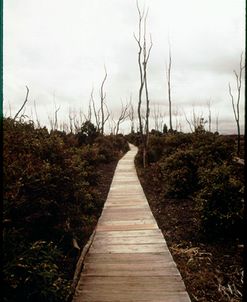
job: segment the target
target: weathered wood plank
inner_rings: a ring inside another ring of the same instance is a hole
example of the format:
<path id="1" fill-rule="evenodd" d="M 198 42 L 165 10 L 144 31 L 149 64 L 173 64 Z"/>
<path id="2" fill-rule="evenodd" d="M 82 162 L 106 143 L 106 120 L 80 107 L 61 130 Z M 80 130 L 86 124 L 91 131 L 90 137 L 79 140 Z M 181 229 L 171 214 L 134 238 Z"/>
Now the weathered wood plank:
<path id="1" fill-rule="evenodd" d="M 168 250 L 161 253 L 138 253 L 138 255 L 134 254 L 120 253 L 116 253 L 112 254 L 108 253 L 99 254 L 95 253 L 89 253 L 85 260 L 85 263 L 110 263 L 108 264 L 115 263 L 129 263 L 127 264 L 131 265 L 134 263 L 147 263 L 147 266 L 151 262 L 156 262 L 171 261 L 172 257 L 169 251 Z"/>
<path id="2" fill-rule="evenodd" d="M 100 232 L 96 233 L 94 238 L 105 237 L 133 237 L 148 236 L 161 235 L 163 239 L 162 231 L 161 233 L 160 229 L 150 229 L 148 230 L 128 230 L 116 231 L 112 231 Z"/>
<path id="3" fill-rule="evenodd" d="M 98 246 L 94 247 L 94 242 L 91 246 L 90 251 L 92 253 L 155 253 L 164 252 L 168 250 L 168 249 L 165 243 L 161 244 L 162 243 L 154 244 L 141 244 L 143 245 L 134 244 L 124 245 L 126 244 L 118 245 L 104 245 L 100 247 Z"/>
<path id="4" fill-rule="evenodd" d="M 85 259 L 83 268 L 73 301 L 74 302 L 131 302 L 191 302 L 187 293 L 180 274 L 169 251 L 162 233 L 158 227 L 138 179 L 134 165 L 134 157 L 136 153 L 136 149 L 132 145 L 131 149 L 118 164 L 115 173 L 107 199 L 97 226 L 94 239 L 89 251 Z"/>
<path id="5" fill-rule="evenodd" d="M 129 237 L 111 237 L 95 238 L 94 241 L 94 245 L 96 248 L 96 246 L 120 244 L 127 244 L 125 245 L 134 244 L 148 244 L 163 243 L 164 241 L 164 239 L 159 235 L 155 235 L 157 236 L 149 236 L 143 237 L 145 236 L 137 237 L 133 237 L 135 236 Z"/>

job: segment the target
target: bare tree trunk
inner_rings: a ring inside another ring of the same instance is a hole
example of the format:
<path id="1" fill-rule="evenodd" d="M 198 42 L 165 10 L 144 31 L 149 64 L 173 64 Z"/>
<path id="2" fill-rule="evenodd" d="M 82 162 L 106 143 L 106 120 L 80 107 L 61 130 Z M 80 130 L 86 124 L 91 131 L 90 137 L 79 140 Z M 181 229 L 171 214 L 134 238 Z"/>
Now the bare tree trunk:
<path id="1" fill-rule="evenodd" d="M 104 126 L 106 121 L 105 118 L 104 105 L 105 105 L 104 101 L 106 97 L 106 93 L 104 93 L 103 88 L 104 88 L 104 84 L 106 80 L 107 76 L 107 72 L 105 67 L 105 75 L 101 85 L 100 93 L 101 103 L 101 108 L 100 106 L 101 112 L 101 133 L 104 134 Z"/>
<path id="2" fill-rule="evenodd" d="M 209 101 L 207 105 L 208 105 L 208 117 L 209 129 L 208 127 L 210 133 L 211 131 L 212 118 L 211 111 L 211 101 Z"/>
<path id="3" fill-rule="evenodd" d="M 148 11 L 146 12 L 144 20 L 143 46 L 141 45 L 142 37 L 142 21 L 144 16 L 144 12 L 145 11 L 141 12 L 137 2 L 137 8 L 139 16 L 139 20 L 138 27 L 139 28 L 138 35 L 138 39 L 134 34 L 134 37 L 138 45 L 139 50 L 138 53 L 138 62 L 140 77 L 140 83 L 138 103 L 138 118 L 143 150 L 143 165 L 145 169 L 147 162 L 147 152 L 149 133 L 149 117 L 150 113 L 149 102 L 149 98 L 147 80 L 147 65 L 149 58 L 152 45 L 151 35 L 150 38 L 150 45 L 148 51 L 146 45 L 146 22 Z M 145 126 L 143 130 L 142 116 L 141 112 L 143 87 L 145 89 L 146 102 L 145 121 Z M 142 60 L 142 55 L 143 57 L 143 63 Z M 145 130 L 145 135 L 144 133 Z"/>
<path id="4" fill-rule="evenodd" d="M 219 133 L 219 113 L 217 113 L 216 118 L 216 132 Z"/>
<path id="5" fill-rule="evenodd" d="M 134 108 L 132 103 L 132 99 L 130 96 L 130 101 L 129 114 L 128 114 L 131 124 L 131 133 L 134 133 Z"/>
<path id="6" fill-rule="evenodd" d="M 28 86 L 26 86 L 26 91 L 27 89 L 26 96 L 24 102 L 21 107 L 16 114 L 14 118 L 15 121 L 16 119 L 21 111 L 22 111 L 24 107 L 28 100 L 29 90 Z"/>
<path id="7" fill-rule="evenodd" d="M 171 51 L 169 48 L 169 63 L 166 71 L 167 73 L 167 77 L 168 93 L 169 109 L 169 119 L 170 131 L 173 131 L 172 122 L 172 108 L 171 91 L 171 67 L 172 63 L 171 56 Z"/>
<path id="8" fill-rule="evenodd" d="M 139 16 L 139 22 L 138 26 L 139 30 L 138 33 L 138 39 L 134 34 L 135 39 L 137 42 L 139 48 L 138 55 L 138 62 L 140 77 L 140 83 L 138 99 L 138 114 L 139 126 L 139 130 L 141 135 L 142 143 L 144 143 L 143 138 L 143 127 L 141 115 L 142 96 L 142 94 L 144 83 L 142 66 L 141 57 L 142 53 L 141 38 L 142 18 L 143 19 L 144 12 L 141 13 L 140 9 L 138 5 L 138 0 L 137 2 L 137 8 Z"/>
<path id="9" fill-rule="evenodd" d="M 129 116 L 129 112 L 128 111 L 130 104 L 127 103 L 125 106 L 122 104 L 120 115 L 116 124 L 116 133 L 115 131 L 116 135 L 117 135 L 119 131 L 120 124 L 126 120 Z"/>
<path id="10" fill-rule="evenodd" d="M 187 117 L 186 112 L 185 114 L 185 110 L 184 113 L 185 119 L 189 126 L 191 133 L 193 132 L 192 124 Z"/>
<path id="11" fill-rule="evenodd" d="M 57 109 L 55 106 L 55 117 L 54 128 L 57 129 L 58 127 L 58 120 L 57 116 L 59 109 L 60 111 L 60 105 Z"/>
<path id="12" fill-rule="evenodd" d="M 241 94 L 242 78 L 242 74 L 243 70 L 245 67 L 242 62 L 242 59 L 243 53 L 241 53 L 240 62 L 239 75 L 234 69 L 234 72 L 236 79 L 237 92 L 236 101 L 234 99 L 234 95 L 233 97 L 231 86 L 229 82 L 229 93 L 231 98 L 232 106 L 237 127 L 237 133 L 238 137 L 237 142 L 237 154 L 239 157 L 240 153 L 240 138 L 241 140 L 240 131 L 240 100 Z"/>

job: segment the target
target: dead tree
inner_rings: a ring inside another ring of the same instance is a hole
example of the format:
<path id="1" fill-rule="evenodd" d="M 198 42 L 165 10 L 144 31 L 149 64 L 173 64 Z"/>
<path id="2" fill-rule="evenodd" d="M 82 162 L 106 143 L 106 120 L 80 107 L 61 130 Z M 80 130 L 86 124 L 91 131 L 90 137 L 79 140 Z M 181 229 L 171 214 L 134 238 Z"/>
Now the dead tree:
<path id="1" fill-rule="evenodd" d="M 27 89 L 26 96 L 24 102 L 21 107 L 18 111 L 14 117 L 14 120 L 16 120 L 16 119 L 20 113 L 22 111 L 28 100 L 29 90 L 28 86 L 26 86 L 26 91 Z"/>
<path id="2" fill-rule="evenodd" d="M 183 111 L 185 118 L 185 119 L 189 126 L 191 132 L 193 132 L 192 123 L 188 118 L 184 110 Z"/>
<path id="3" fill-rule="evenodd" d="M 236 86 L 237 90 L 236 97 L 236 101 L 233 95 L 232 90 L 230 83 L 229 84 L 229 92 L 230 96 L 235 119 L 237 127 L 237 137 L 238 135 L 237 144 L 237 154 L 239 157 L 240 151 L 240 137 L 241 139 L 240 132 L 240 100 L 241 94 L 242 78 L 242 74 L 245 67 L 243 64 L 242 59 L 243 53 L 241 53 L 239 71 L 239 73 L 237 73 L 234 69 L 234 73 L 236 80 Z"/>
<path id="4" fill-rule="evenodd" d="M 169 124 L 171 133 L 173 131 L 172 122 L 172 108 L 171 91 L 171 71 L 172 63 L 171 54 L 171 50 L 169 46 L 169 63 L 166 69 L 167 80 L 168 94 L 169 110 Z"/>
<path id="5" fill-rule="evenodd" d="M 207 104 L 208 110 L 208 129 L 210 133 L 211 131 L 212 120 L 211 107 L 211 101 L 209 100 Z"/>
<path id="6" fill-rule="evenodd" d="M 139 129 L 141 137 L 143 150 L 143 166 L 145 169 L 147 162 L 147 152 L 149 133 L 149 121 L 150 107 L 149 103 L 150 103 L 148 91 L 147 78 L 147 64 L 149 59 L 152 46 L 152 40 L 150 35 L 150 44 L 147 49 L 146 36 L 146 23 L 148 12 L 143 11 L 141 12 L 137 1 L 136 3 L 139 17 L 138 30 L 138 38 L 134 33 L 134 37 L 138 45 L 138 62 L 140 78 L 140 83 L 138 101 L 138 111 Z M 143 126 L 142 109 L 142 105 L 143 89 L 145 89 L 146 106 L 145 109 L 145 117 L 144 128 Z M 143 37 L 142 34 L 142 26 L 143 28 Z"/>
<path id="7" fill-rule="evenodd" d="M 129 113 L 128 114 L 131 124 L 131 133 L 134 133 L 134 118 L 135 120 L 134 111 L 134 107 L 132 103 L 132 98 L 130 97 Z"/>
<path id="8" fill-rule="evenodd" d="M 154 104 L 153 109 L 153 117 L 152 115 L 154 122 L 154 127 L 156 131 L 158 131 L 162 132 L 163 128 L 162 128 L 163 126 L 165 115 L 161 113 L 159 105 L 157 108 Z"/>
<path id="9" fill-rule="evenodd" d="M 60 109 L 60 105 L 57 109 L 56 107 L 56 103 L 55 105 L 55 111 L 54 116 L 55 122 L 54 120 L 54 125 L 55 131 L 58 127 L 58 112 Z"/>
<path id="10" fill-rule="evenodd" d="M 216 116 L 216 132 L 219 133 L 219 113 L 217 113 Z"/>
<path id="11" fill-rule="evenodd" d="M 97 131 L 100 131 L 100 110 L 97 110 L 96 108 L 95 101 L 93 95 L 94 90 L 92 87 L 90 99 L 93 109 L 94 116 L 96 125 Z"/>
<path id="12" fill-rule="evenodd" d="M 129 116 L 129 112 L 128 111 L 130 104 L 128 103 L 125 105 L 124 106 L 122 102 L 121 110 L 118 120 L 116 124 L 116 133 L 115 131 L 116 135 L 117 135 L 119 131 L 120 124 L 124 122 Z"/>
<path id="13" fill-rule="evenodd" d="M 104 86 L 107 76 L 106 66 L 105 68 L 104 66 L 105 71 L 105 75 L 101 85 L 100 92 L 100 103 L 101 121 L 101 127 L 100 131 L 103 135 L 104 133 L 104 129 L 105 123 L 108 119 L 110 115 L 108 110 L 108 114 L 106 118 L 105 115 L 105 107 L 107 107 L 105 103 L 106 93 L 104 91 Z"/>
<path id="14" fill-rule="evenodd" d="M 88 110 L 88 114 L 87 119 L 90 123 L 92 120 L 92 112 L 93 98 L 93 87 L 92 89 L 89 101 Z"/>

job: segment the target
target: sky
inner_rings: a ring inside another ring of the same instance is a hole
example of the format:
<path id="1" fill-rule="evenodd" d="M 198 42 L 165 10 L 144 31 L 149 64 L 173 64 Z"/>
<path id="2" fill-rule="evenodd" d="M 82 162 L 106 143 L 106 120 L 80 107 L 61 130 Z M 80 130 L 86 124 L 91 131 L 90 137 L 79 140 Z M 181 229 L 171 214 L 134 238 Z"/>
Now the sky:
<path id="1" fill-rule="evenodd" d="M 55 110 L 59 108 L 58 114 L 58 124 L 69 123 L 69 114 L 79 121 L 80 111 L 87 115 L 90 95 L 93 88 L 95 105 L 99 107 L 100 97 L 100 87 L 105 74 L 104 65 L 107 71 L 107 77 L 104 87 L 106 95 L 105 101 L 111 113 L 108 126 L 109 132 L 114 126 L 112 119 L 117 120 L 122 106 L 131 98 L 136 110 L 140 80 L 137 57 L 138 47 L 133 35 L 138 33 L 138 13 L 135 0 L 4 0 L 4 36 L 3 41 L 4 63 L 3 67 L 4 93 L 3 107 L 5 116 L 15 116 L 25 99 L 27 85 L 30 90 L 24 114 L 36 121 L 35 106 L 39 122 L 49 128 L 49 120 L 53 119 Z M 166 72 L 170 46 L 172 59 L 171 82 L 173 128 L 184 131 L 189 131 L 189 126 L 185 119 L 191 120 L 193 109 L 197 116 L 203 116 L 207 121 L 210 102 L 213 131 L 217 130 L 216 118 L 218 120 L 218 131 L 223 134 L 236 133 L 236 125 L 228 89 L 229 82 L 236 97 L 236 82 L 233 71 L 238 72 L 241 53 L 245 51 L 245 0 L 139 0 L 139 8 L 148 8 L 147 29 L 147 42 L 151 34 L 153 44 L 147 69 L 147 75 L 151 108 L 150 125 L 154 127 L 154 112 L 158 110 L 162 117 L 159 122 L 169 124 L 167 83 Z M 244 123 L 244 79 L 243 77 L 240 112 L 240 121 L 242 132 Z M 121 132 L 128 133 L 131 124 L 127 121 L 120 126 Z"/>

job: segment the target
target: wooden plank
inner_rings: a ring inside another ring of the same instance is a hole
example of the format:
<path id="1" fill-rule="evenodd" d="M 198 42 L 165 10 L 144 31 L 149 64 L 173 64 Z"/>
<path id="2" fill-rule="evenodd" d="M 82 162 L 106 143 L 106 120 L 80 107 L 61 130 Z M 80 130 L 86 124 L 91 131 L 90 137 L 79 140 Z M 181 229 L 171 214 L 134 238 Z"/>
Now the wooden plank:
<path id="1" fill-rule="evenodd" d="M 144 237 L 148 236 L 161 235 L 163 239 L 162 232 L 161 233 L 160 229 L 150 229 L 148 230 L 130 230 L 114 231 L 98 232 L 96 233 L 94 238 L 96 239 L 100 237 L 100 238 L 105 237 L 137 237 L 144 236 Z"/>
<path id="2" fill-rule="evenodd" d="M 170 287 L 171 290 L 173 286 L 181 286 L 184 290 L 185 286 L 181 282 L 181 275 L 171 276 L 147 276 L 149 277 L 143 276 L 134 276 L 130 277 L 124 276 L 99 277 L 96 278 L 92 276 L 82 275 L 79 286 L 84 287 L 87 285 L 96 285 L 115 286 L 119 285 L 122 286 L 126 285 L 133 288 L 136 286 L 138 290 L 139 289 L 146 289 L 150 290 L 154 289 L 155 290 L 161 287 L 166 288 Z"/>
<path id="3" fill-rule="evenodd" d="M 148 244 L 163 243 L 164 241 L 164 239 L 159 235 L 155 235 L 157 236 L 149 236 L 143 237 L 145 236 L 137 237 L 133 237 L 135 236 L 129 237 L 107 237 L 95 238 L 94 243 L 95 248 L 97 246 L 119 244 L 127 244 L 125 245 L 134 244 Z"/>
<path id="4" fill-rule="evenodd" d="M 96 231 L 100 232 L 101 231 L 113 231 L 130 230 L 147 230 L 156 229 L 157 227 L 153 224 L 141 224 L 137 225 L 98 225 L 96 229 Z"/>
<path id="5" fill-rule="evenodd" d="M 102 271 L 102 272 L 109 271 L 107 272 L 117 271 L 121 273 L 126 271 L 130 271 L 130 272 L 134 271 L 137 275 L 143 271 L 150 271 L 152 276 L 152 272 L 157 271 L 159 271 L 164 268 L 176 268 L 174 261 L 163 261 L 161 262 L 155 262 L 149 263 L 145 262 L 133 263 L 131 265 L 128 263 L 111 263 L 113 264 L 105 263 L 85 263 L 84 267 L 85 271 L 89 270 Z"/>
<path id="6" fill-rule="evenodd" d="M 118 301 L 125 302 L 129 301 L 136 302 L 142 302 L 146 301 L 151 302 L 189 302 L 190 300 L 186 292 L 168 292 L 164 293 L 160 291 L 156 291 L 156 293 L 151 292 L 135 291 L 131 292 L 127 289 L 126 291 L 122 290 L 114 290 L 114 287 L 111 291 L 107 291 L 100 290 L 100 292 L 95 290 L 82 290 L 80 294 L 83 294 L 83 302 L 87 301 L 90 302 L 120 302 Z M 81 300 L 76 300 L 79 301 Z"/>
<path id="7" fill-rule="evenodd" d="M 109 263 L 109 264 L 118 262 L 119 263 L 130 263 L 128 264 L 137 263 L 144 263 L 157 262 L 168 261 L 172 260 L 172 256 L 168 250 L 161 253 L 138 253 L 138 255 L 134 254 L 122 253 L 117 253 L 113 254 L 107 253 L 89 253 L 85 259 L 85 263 Z"/>
<path id="8" fill-rule="evenodd" d="M 97 246 L 95 247 L 93 242 L 90 249 L 90 253 L 155 253 L 164 252 L 168 250 L 168 249 L 165 243 L 161 244 L 149 244 L 143 245 L 145 244 L 140 245 L 136 244 L 124 245 L 126 244 L 120 245 L 109 245 Z"/>
<path id="9" fill-rule="evenodd" d="M 136 148 L 131 145 L 131 151 L 126 154 L 118 164 L 115 173 L 108 196 L 96 229 L 95 237 L 88 253 L 84 261 L 84 265 L 76 291 L 72 302 L 121 302 L 119 301 L 128 302 L 191 302 L 187 293 L 180 274 L 172 257 L 169 251 L 162 233 L 159 229 L 138 179 L 134 165 L 134 157 L 136 153 Z"/>

